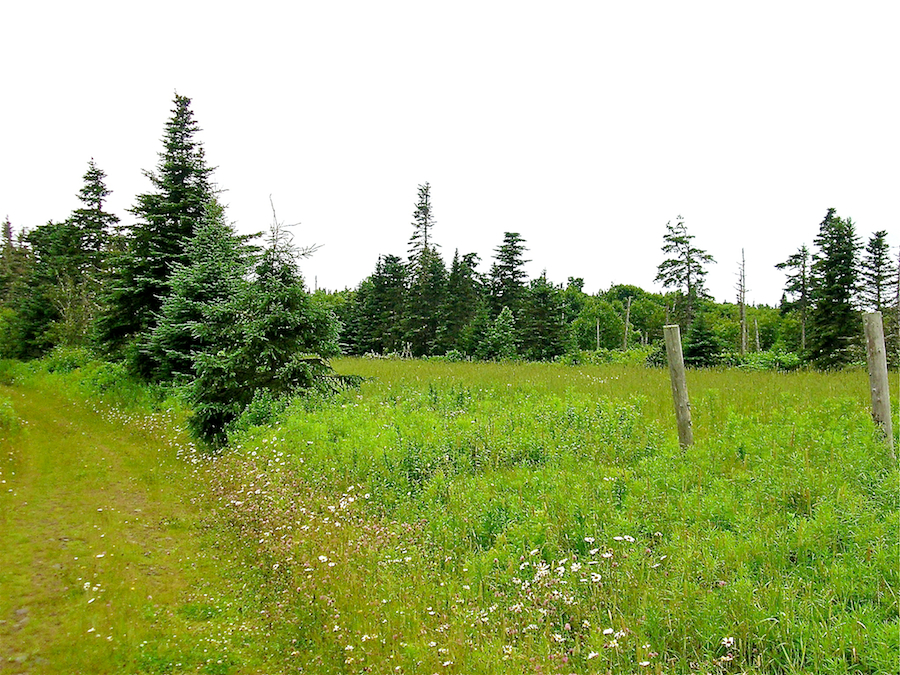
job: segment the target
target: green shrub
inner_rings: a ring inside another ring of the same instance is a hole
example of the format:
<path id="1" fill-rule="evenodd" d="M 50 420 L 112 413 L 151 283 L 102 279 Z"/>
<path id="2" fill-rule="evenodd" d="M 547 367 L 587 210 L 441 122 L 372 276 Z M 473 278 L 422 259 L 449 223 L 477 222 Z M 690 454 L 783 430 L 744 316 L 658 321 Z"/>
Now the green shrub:
<path id="1" fill-rule="evenodd" d="M 67 373 L 82 367 L 89 363 L 93 358 L 91 353 L 88 349 L 81 347 L 69 347 L 60 345 L 56 347 L 45 357 L 42 360 L 48 372 Z"/>

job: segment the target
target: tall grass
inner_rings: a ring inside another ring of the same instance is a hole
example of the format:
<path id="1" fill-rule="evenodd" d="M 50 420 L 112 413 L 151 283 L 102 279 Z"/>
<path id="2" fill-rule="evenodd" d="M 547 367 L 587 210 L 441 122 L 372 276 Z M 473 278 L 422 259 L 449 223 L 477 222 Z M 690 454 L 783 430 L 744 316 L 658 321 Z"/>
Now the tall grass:
<path id="1" fill-rule="evenodd" d="M 311 659 L 321 668 L 417 672 L 580 672 L 683 671 L 718 668 L 764 672 L 893 672 L 897 662 L 898 475 L 868 417 L 865 374 L 694 372 L 690 376 L 697 444 L 680 450 L 673 427 L 669 386 L 664 372 L 631 367 L 582 367 L 345 360 L 336 368 L 371 378 L 362 388 L 335 401 L 297 402 L 275 430 L 245 437 L 230 462 L 231 484 L 224 492 L 242 525 L 264 544 L 268 562 L 292 570 L 301 602 L 333 615 L 333 627 L 310 640 Z"/>

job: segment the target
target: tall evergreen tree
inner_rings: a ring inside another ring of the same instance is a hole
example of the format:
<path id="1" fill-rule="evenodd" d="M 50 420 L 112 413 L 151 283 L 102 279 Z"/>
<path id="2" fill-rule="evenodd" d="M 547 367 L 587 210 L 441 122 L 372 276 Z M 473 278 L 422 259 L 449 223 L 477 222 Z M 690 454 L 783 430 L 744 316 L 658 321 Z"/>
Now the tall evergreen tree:
<path id="1" fill-rule="evenodd" d="M 683 291 L 683 319 L 689 325 L 693 320 L 698 300 L 706 296 L 705 283 L 706 265 L 716 262 L 714 258 L 704 250 L 697 248 L 692 242 L 695 236 L 689 235 L 683 218 L 679 214 L 674 225 L 668 221 L 662 251 L 670 256 L 658 266 L 658 273 L 655 281 L 662 283 L 664 288 L 675 287 Z"/>
<path id="2" fill-rule="evenodd" d="M 837 216 L 833 208 L 828 210 L 814 243 L 819 248 L 814 255 L 811 271 L 811 304 L 807 342 L 810 357 L 816 366 L 822 368 L 834 368 L 847 364 L 854 358 L 851 347 L 859 341 L 860 323 L 854 304 L 858 275 L 858 255 L 861 247 L 851 218 L 843 219 Z"/>
<path id="3" fill-rule="evenodd" d="M 404 338 L 415 356 L 430 355 L 435 348 L 438 329 L 442 322 L 441 312 L 444 304 L 447 272 L 443 261 L 437 250 L 432 231 L 434 224 L 433 206 L 430 195 L 430 184 L 426 182 L 418 187 L 418 199 L 413 216 L 413 233 L 409 241 L 408 282 L 403 325 L 405 332 Z"/>
<path id="4" fill-rule="evenodd" d="M 523 239 L 518 232 L 505 232 L 503 242 L 495 251 L 494 260 L 488 276 L 489 303 L 493 317 L 497 317 L 504 307 L 508 307 L 515 317 L 519 316 L 526 293 L 526 283 L 527 276 L 524 267 L 528 260 L 524 260 L 524 252 L 528 250 Z"/>
<path id="5" fill-rule="evenodd" d="M 447 281 L 444 306 L 441 312 L 443 321 L 438 330 L 437 345 L 440 352 L 445 353 L 454 349 L 461 349 L 461 342 L 465 328 L 474 320 L 482 302 L 481 282 L 476 269 L 479 261 L 476 253 L 466 253 L 460 258 L 457 250 L 454 255 Z"/>
<path id="6" fill-rule="evenodd" d="M 120 220 L 117 216 L 104 210 L 105 201 L 112 192 L 105 185 L 106 173 L 98 168 L 92 157 L 83 178 L 84 183 L 77 196 L 82 205 L 71 214 L 69 222 L 77 229 L 80 247 L 85 259 L 85 265 L 90 270 L 89 274 L 98 276 L 105 266 L 105 257 L 108 251 L 113 230 Z"/>
<path id="7" fill-rule="evenodd" d="M 881 230 L 871 236 L 865 249 L 865 253 L 860 266 L 860 298 L 864 307 L 873 311 L 882 311 L 889 305 L 892 291 L 891 287 L 895 273 L 894 265 L 887 240 L 887 231 Z"/>
<path id="8" fill-rule="evenodd" d="M 800 350 L 806 352 L 806 329 L 810 298 L 810 252 L 805 244 L 785 261 L 776 265 L 779 270 L 786 270 L 787 282 L 785 288 L 785 296 L 792 298 L 788 304 L 782 303 L 782 311 L 795 310 L 799 314 L 801 333 Z"/>
<path id="9" fill-rule="evenodd" d="M 20 231 L 14 236 L 12 224 L 7 216 L 2 224 L 3 230 L 2 252 L 0 250 L 0 304 L 9 306 L 14 303 L 14 297 L 29 269 L 32 256 L 27 243 L 27 232 Z"/>
<path id="10" fill-rule="evenodd" d="M 407 268 L 398 256 L 388 255 L 378 257 L 375 272 L 360 285 L 356 306 L 356 332 L 357 348 L 363 353 L 371 352 L 384 354 L 401 351 L 404 334 L 404 316 L 407 276 Z"/>
<path id="11" fill-rule="evenodd" d="M 439 328 L 444 323 L 443 311 L 445 298 L 447 271 L 441 256 L 432 248 L 425 248 L 419 256 L 417 265 L 413 269 L 408 289 L 404 312 L 405 340 L 409 345 L 413 355 L 418 356 L 430 355 L 434 352 Z"/>
<path id="12" fill-rule="evenodd" d="M 412 276 L 415 277 L 424 262 L 425 252 L 436 248 L 432 232 L 435 222 L 430 194 L 430 184 L 427 182 L 418 186 L 418 197 L 413 216 L 413 233 L 410 238 L 408 257 Z"/>
<path id="13" fill-rule="evenodd" d="M 153 377 L 161 381 L 192 377 L 194 353 L 207 350 L 217 341 L 218 334 L 232 318 L 228 308 L 233 299 L 242 295 L 245 291 L 247 273 L 251 266 L 254 249 L 247 244 L 248 237 L 239 235 L 225 219 L 224 207 L 214 198 L 207 206 L 207 214 L 186 246 L 187 264 L 176 263 L 171 279 L 171 293 L 163 302 L 159 318 L 144 348 L 154 368 Z"/>
<path id="14" fill-rule="evenodd" d="M 137 196 L 137 204 L 130 210 L 139 220 L 127 232 L 124 251 L 115 259 L 115 268 L 107 290 L 105 309 L 98 323 L 98 336 L 101 343 L 109 352 L 116 353 L 136 337 L 143 339 L 152 331 L 163 302 L 169 293 L 171 273 L 177 263 L 187 264 L 186 246 L 204 216 L 207 206 L 214 194 L 211 176 L 213 169 L 207 166 L 202 144 L 195 138 L 199 130 L 187 97 L 176 94 L 171 117 L 166 124 L 162 141 L 164 148 L 155 171 L 145 171 L 153 190 Z M 134 368 L 147 376 L 152 367 L 141 354 L 135 353 Z"/>
<path id="15" fill-rule="evenodd" d="M 541 276 L 531 281 L 522 307 L 521 318 L 518 322 L 521 350 L 524 357 L 531 360 L 550 360 L 567 352 L 570 346 L 569 327 L 565 320 L 565 311 L 562 290 L 548 281 L 544 272 Z"/>

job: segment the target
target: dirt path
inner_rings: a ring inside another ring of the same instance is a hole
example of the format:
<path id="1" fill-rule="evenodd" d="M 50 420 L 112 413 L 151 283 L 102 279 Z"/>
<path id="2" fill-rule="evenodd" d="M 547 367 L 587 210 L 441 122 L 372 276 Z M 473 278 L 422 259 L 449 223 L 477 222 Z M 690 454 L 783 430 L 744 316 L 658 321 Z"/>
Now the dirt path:
<path id="1" fill-rule="evenodd" d="M 192 502 L 197 495 L 184 462 L 176 457 L 176 449 L 187 441 L 163 421 L 102 414 L 46 388 L 0 386 L 0 393 L 10 398 L 22 423 L 20 429 L 0 434 L 0 673 L 77 672 L 93 673 L 131 671 L 172 672 L 179 656 L 179 626 L 172 623 L 187 592 L 197 590 L 216 561 L 204 534 L 203 512 Z"/>

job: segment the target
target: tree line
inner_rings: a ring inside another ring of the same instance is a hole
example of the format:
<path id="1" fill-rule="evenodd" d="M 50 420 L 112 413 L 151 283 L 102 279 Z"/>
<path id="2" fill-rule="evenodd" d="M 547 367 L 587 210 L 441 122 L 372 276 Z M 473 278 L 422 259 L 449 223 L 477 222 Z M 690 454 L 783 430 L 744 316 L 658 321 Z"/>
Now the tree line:
<path id="1" fill-rule="evenodd" d="M 737 303 L 717 303 L 706 291 L 704 280 L 713 257 L 697 245 L 681 215 L 665 226 L 657 279 L 666 292 L 657 294 L 632 285 L 614 285 L 605 291 L 586 293 L 583 278 L 569 277 L 565 284 L 553 283 L 545 273 L 529 280 L 526 271 L 528 244 L 520 232 L 504 232 L 485 273 L 478 253 L 454 251 L 448 267 L 437 240 L 435 210 L 428 182 L 418 186 L 406 256 L 381 254 L 372 272 L 353 290 L 307 292 L 298 262 L 313 251 L 294 245 L 289 232 L 274 216 L 267 235 L 240 236 L 225 216 L 188 98 L 176 94 L 155 169 L 145 172 L 151 187 L 128 209 L 135 222 L 124 226 L 106 208 L 106 175 L 91 159 L 77 196 L 81 205 L 65 220 L 15 232 L 8 218 L 4 221 L 0 269 L 0 357 L 32 359 L 59 346 L 85 348 L 123 365 L 135 376 L 148 381 L 183 385 L 196 414 L 192 422 L 198 435 L 217 441 L 242 411 L 299 391 L 340 386 L 325 359 L 340 353 L 483 359 L 596 359 L 630 351 L 652 362 L 660 357 L 662 326 L 677 321 L 686 332 L 685 358 L 695 365 L 742 362 L 758 352 L 784 355 L 781 361 L 833 369 L 861 359 L 860 310 L 879 310 L 885 315 L 890 358 L 896 366 L 900 267 L 883 230 L 873 233 L 864 248 L 852 220 L 828 210 L 810 247 L 802 245 L 777 267 L 787 278 L 780 306 L 747 306 L 743 259 L 738 271 Z"/>
<path id="2" fill-rule="evenodd" d="M 316 293 L 342 321 L 342 347 L 346 354 L 397 354 L 411 356 L 449 356 L 453 358 L 550 360 L 586 354 L 655 346 L 649 357 L 659 358 L 664 324 L 679 323 L 685 332 L 685 359 L 692 365 L 739 364 L 755 352 L 783 353 L 794 366 L 806 362 L 821 368 L 835 368 L 863 360 L 860 311 L 880 311 L 884 314 L 892 364 L 897 360 L 897 320 L 900 291 L 896 254 L 892 257 L 885 230 L 873 233 L 864 250 L 852 222 L 829 208 L 810 249 L 805 244 L 776 267 L 787 275 L 785 289 L 779 307 L 746 306 L 746 278 L 743 258 L 738 270 L 737 302 L 717 303 L 708 293 L 704 280 L 714 257 L 696 245 L 681 215 L 666 225 L 656 280 L 669 292 L 653 293 L 632 285 L 616 285 L 592 295 L 585 292 L 583 278 L 569 277 L 566 284 L 553 284 L 544 273 L 530 280 L 525 272 L 527 243 L 519 232 L 505 232 L 485 273 L 479 273 L 480 255 L 455 251 L 447 268 L 434 235 L 435 221 L 429 183 L 419 185 L 406 260 L 397 255 L 380 255 L 373 272 L 353 290 Z"/>

